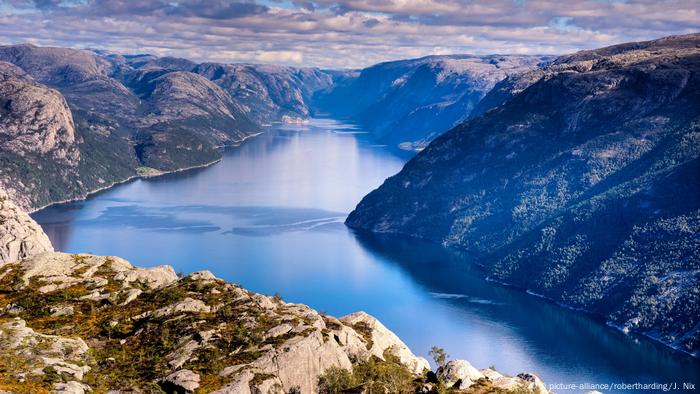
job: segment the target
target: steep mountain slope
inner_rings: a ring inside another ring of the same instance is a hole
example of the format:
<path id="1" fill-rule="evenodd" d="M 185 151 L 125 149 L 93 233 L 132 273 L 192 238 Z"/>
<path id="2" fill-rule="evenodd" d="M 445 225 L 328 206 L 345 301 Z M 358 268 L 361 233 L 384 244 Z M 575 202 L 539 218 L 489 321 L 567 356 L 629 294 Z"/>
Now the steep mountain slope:
<path id="1" fill-rule="evenodd" d="M 81 154 L 76 147 L 76 133 L 72 114 L 65 100 L 61 94 L 35 81 L 20 69 L 11 64 L 0 61 L 0 151 L 4 153 L 0 157 L 0 185 L 24 206 L 31 205 L 31 195 L 36 195 L 39 200 L 47 200 L 51 198 L 51 188 L 71 188 L 71 174 L 76 171 Z M 42 171 L 52 171 L 51 177 L 39 176 Z"/>
<path id="2" fill-rule="evenodd" d="M 311 98 L 316 91 L 327 89 L 334 83 L 331 73 L 311 68 L 296 68 L 267 65 L 203 63 L 195 67 L 192 71 L 205 76 L 231 94 L 246 110 L 246 114 L 260 123 L 267 123 L 278 120 L 293 121 L 307 118 L 312 114 Z"/>
<path id="3" fill-rule="evenodd" d="M 46 236 L 36 222 L 14 205 L 0 189 L 0 358 L 0 391 L 20 393 L 57 392 L 81 393 L 94 392 L 192 393 L 197 392 L 274 394 L 332 392 L 350 388 L 375 392 L 435 392 L 435 378 L 426 359 L 415 356 L 399 338 L 375 318 L 363 312 L 354 313 L 339 319 L 317 312 L 305 305 L 284 302 L 281 298 L 256 294 L 217 278 L 208 271 L 196 272 L 180 278 L 170 266 L 139 268 L 118 257 L 54 253 Z M 546 392 L 545 385 L 535 376 L 528 373 L 508 378 L 491 369 L 479 371 L 463 360 L 452 360 L 436 372 L 444 383 L 465 393 L 500 392 Z"/>
<path id="4" fill-rule="evenodd" d="M 169 71 L 162 69 L 144 69 L 134 72 L 133 77 L 128 80 L 128 84 L 142 101 L 140 125 L 145 128 L 158 125 L 164 128 L 181 128 L 217 145 L 221 145 L 242 140 L 251 133 L 257 131 L 256 126 L 242 113 L 241 109 L 231 96 L 209 80 L 197 74 L 183 71 Z"/>
<path id="5" fill-rule="evenodd" d="M 523 72 L 537 67 L 550 59 L 549 57 L 506 55 L 474 56 L 465 55 L 431 56 L 423 58 L 382 63 L 362 70 L 357 77 L 348 79 L 327 92 L 319 92 L 314 101 L 319 110 L 356 121 L 373 132 L 382 141 L 408 149 L 421 148 L 438 135 L 468 117 L 473 108 L 496 83 L 508 75 Z"/>
<path id="6" fill-rule="evenodd" d="M 243 113 L 240 107 L 229 94 L 205 78 L 193 73 L 151 68 L 146 71 L 133 69 L 123 57 L 112 54 L 61 48 L 45 48 L 28 45 L 0 47 L 1 74 L 6 81 L 0 89 L 4 117 L 0 119 L 1 155 L 4 164 L 0 181 L 23 208 L 28 209 L 67 199 L 83 196 L 90 192 L 141 174 L 150 174 L 203 165 L 220 159 L 217 146 L 237 143 L 259 130 Z"/>
<path id="7" fill-rule="evenodd" d="M 238 143 L 261 130 L 259 125 L 277 121 L 300 121 L 311 116 L 310 99 L 316 90 L 327 89 L 341 73 L 311 69 L 258 65 L 197 64 L 186 59 L 140 55 L 125 56 L 107 51 L 13 45 L 0 47 L 1 74 L 6 82 L 0 91 L 0 100 L 4 104 L 3 115 L 12 112 L 12 116 L 0 119 L 0 158 L 5 164 L 0 181 L 24 209 L 36 208 L 54 202 L 83 196 L 90 192 L 138 175 L 148 175 L 209 164 L 221 158 L 217 148 Z M 51 140 L 37 145 L 34 140 L 41 129 L 44 138 L 62 137 L 55 141 L 61 145 L 53 148 Z M 33 104 L 20 105 L 31 94 Z M 42 151 L 26 151 L 34 146 L 44 146 Z M 50 121 L 56 124 L 44 130 L 44 123 Z M 44 117 L 36 119 L 30 110 Z"/>
<path id="8" fill-rule="evenodd" d="M 437 139 L 393 177 L 363 199 L 347 221 L 350 227 L 379 232 L 402 233 L 473 251 L 493 279 L 514 284 L 566 304 L 598 314 L 627 331 L 635 330 L 697 355 L 700 350 L 700 258 L 698 217 L 700 204 L 700 33 L 581 52 L 559 58 L 538 77 L 531 74 L 505 81 L 492 96 L 494 102 L 504 104 L 462 124 Z"/>

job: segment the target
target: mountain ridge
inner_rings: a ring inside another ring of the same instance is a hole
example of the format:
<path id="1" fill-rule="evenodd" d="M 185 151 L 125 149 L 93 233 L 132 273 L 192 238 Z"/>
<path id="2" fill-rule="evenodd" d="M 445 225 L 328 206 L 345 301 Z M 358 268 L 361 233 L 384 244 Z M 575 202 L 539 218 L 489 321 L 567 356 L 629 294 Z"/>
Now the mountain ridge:
<path id="1" fill-rule="evenodd" d="M 357 122 L 371 132 L 380 141 L 409 150 L 420 150 L 435 137 L 469 116 L 474 107 L 496 82 L 510 74 L 523 72 L 538 67 L 552 59 L 552 56 L 509 55 L 488 55 L 480 56 L 465 54 L 461 55 L 438 55 L 412 59 L 384 62 L 362 69 L 356 77 L 348 78 L 326 91 L 319 91 L 315 97 L 316 106 L 322 111 Z"/>

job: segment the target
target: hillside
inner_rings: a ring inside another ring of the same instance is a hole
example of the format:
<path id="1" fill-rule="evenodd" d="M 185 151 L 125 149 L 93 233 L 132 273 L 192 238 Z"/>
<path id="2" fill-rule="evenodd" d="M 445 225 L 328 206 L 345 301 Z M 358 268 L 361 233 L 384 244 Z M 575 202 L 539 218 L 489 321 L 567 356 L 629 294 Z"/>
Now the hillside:
<path id="1" fill-rule="evenodd" d="M 487 56 L 451 55 L 447 56 L 430 56 L 422 58 L 381 63 L 362 70 L 357 75 L 344 78 L 331 88 L 316 94 L 314 103 L 320 111 L 357 122 L 370 131 L 382 142 L 407 149 L 422 149 L 428 142 L 466 118 L 484 96 L 498 82 L 507 76 L 531 70 L 549 61 L 550 56 L 491 55 Z"/>
<path id="2" fill-rule="evenodd" d="M 262 131 L 261 125 L 277 121 L 296 121 L 308 118 L 311 112 L 307 102 L 316 90 L 329 88 L 334 74 L 314 69 L 253 65 L 196 64 L 187 60 L 147 55 L 126 56 L 104 51 L 93 51 L 25 45 L 0 46 L 0 77 L 4 81 L 0 91 L 0 159 L 4 163 L 0 173 L 0 183 L 23 209 L 33 209 L 60 201 L 83 197 L 89 193 L 137 176 L 148 176 L 181 169 L 207 165 L 220 159 L 219 147 L 239 144 L 243 140 Z"/>
<path id="3" fill-rule="evenodd" d="M 624 44 L 560 57 L 544 70 L 507 79 L 492 92 L 493 109 L 481 111 L 483 115 L 467 121 L 439 137 L 382 186 L 364 198 L 347 220 L 348 226 L 362 230 L 409 235 L 473 252 L 493 280 L 513 284 L 572 307 L 597 314 L 625 331 L 646 334 L 676 348 L 698 355 L 700 351 L 700 221 L 700 105 L 700 33 L 645 42 Z"/>

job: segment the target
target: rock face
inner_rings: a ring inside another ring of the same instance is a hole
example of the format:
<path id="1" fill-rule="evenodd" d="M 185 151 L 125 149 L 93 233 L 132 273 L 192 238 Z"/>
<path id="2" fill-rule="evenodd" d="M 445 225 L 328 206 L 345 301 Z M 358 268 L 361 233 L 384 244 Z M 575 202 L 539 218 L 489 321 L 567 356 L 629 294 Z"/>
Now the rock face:
<path id="1" fill-rule="evenodd" d="M 75 127 L 71 111 L 63 97 L 59 92 L 37 82 L 15 65 L 0 61 L 0 147 L 2 166 L 0 170 L 0 187 L 4 188 L 12 198 L 24 207 L 31 206 L 33 194 L 45 194 L 49 188 L 71 188 L 71 174 L 76 171 L 80 157 L 80 153 L 76 146 Z M 40 177 L 41 170 L 52 172 L 50 177 Z"/>
<path id="2" fill-rule="evenodd" d="M 536 68 L 552 58 L 533 56 L 505 56 L 497 55 L 485 56 L 453 55 L 449 56 L 430 56 L 424 58 L 383 63 L 364 69 L 354 78 L 347 78 L 327 92 L 320 91 L 315 98 L 315 103 L 322 111 L 354 120 L 373 132 L 382 142 L 408 149 L 422 149 L 429 141 L 468 117 L 481 98 L 499 81 L 508 75 Z"/>
<path id="3" fill-rule="evenodd" d="M 405 234 L 476 252 L 491 278 L 519 286 L 562 303 L 606 317 L 615 326 L 649 335 L 673 346 L 698 355 L 700 342 L 700 148 L 700 34 L 691 34 L 646 42 L 626 44 L 561 57 L 543 71 L 505 80 L 491 99 L 501 105 L 446 132 L 374 192 L 366 196 L 347 220 L 348 226 L 369 231 Z"/>
<path id="4" fill-rule="evenodd" d="M 44 252 L 54 251 L 48 238 L 39 225 L 13 203 L 4 191 L 0 189 L 0 265 L 11 262 L 31 257 Z"/>

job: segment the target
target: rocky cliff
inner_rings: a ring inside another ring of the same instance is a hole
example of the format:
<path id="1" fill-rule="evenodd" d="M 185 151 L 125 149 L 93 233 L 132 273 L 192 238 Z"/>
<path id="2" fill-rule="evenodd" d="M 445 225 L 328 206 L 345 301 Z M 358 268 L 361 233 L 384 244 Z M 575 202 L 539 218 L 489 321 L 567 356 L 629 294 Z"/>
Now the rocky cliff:
<path id="1" fill-rule="evenodd" d="M 505 80 L 489 98 L 497 106 L 443 134 L 377 190 L 366 196 L 347 220 L 348 226 L 369 231 L 406 234 L 474 252 L 492 279 L 516 285 L 556 301 L 597 314 L 625 330 L 646 334 L 674 347 L 697 355 L 700 350 L 700 245 L 698 221 L 700 195 L 700 34 L 692 34 L 645 42 L 625 44 L 561 57 L 546 69 Z"/>
<path id="2" fill-rule="evenodd" d="M 498 82 L 509 75 L 520 73 L 539 67 L 552 58 L 543 56 L 493 55 L 485 56 L 451 55 L 447 56 L 431 56 L 423 58 L 382 63 L 362 70 L 354 77 L 344 79 L 329 90 L 321 91 L 316 95 L 314 104 L 322 111 L 358 122 L 375 134 L 378 139 L 386 143 L 408 149 L 421 149 L 432 139 L 467 118 L 480 100 Z"/>
<path id="3" fill-rule="evenodd" d="M 47 238 L 33 220 L 0 194 L 0 392 L 19 393 L 56 392 L 65 393 L 110 392 L 177 393 L 334 393 L 349 389 L 359 392 L 391 393 L 436 392 L 438 387 L 454 387 L 455 392 L 547 392 L 543 384 L 535 375 L 504 376 L 490 369 L 479 371 L 463 360 L 450 361 L 433 374 L 426 359 L 415 356 L 401 340 L 374 318 L 361 311 L 338 319 L 315 311 L 307 306 L 285 302 L 279 297 L 256 294 L 217 278 L 206 270 L 179 277 L 170 266 L 139 268 L 118 257 L 54 253 Z"/>
<path id="4" fill-rule="evenodd" d="M 40 227 L 33 219 L 14 204 L 6 193 L 0 189 L 0 265 L 6 263 L 28 258 L 46 252 L 52 252 L 53 248 L 47 236 Z"/>
<path id="5" fill-rule="evenodd" d="M 73 175 L 77 170 L 81 156 L 77 144 L 76 129 L 71 111 L 63 96 L 57 91 L 37 82 L 18 67 L 12 64 L 0 61 L 0 153 L 0 164 L 0 187 L 4 188 L 20 205 L 26 208 L 32 205 L 34 201 L 44 201 L 52 199 L 55 189 L 74 189 Z M 51 172 L 50 176 L 44 177 L 39 174 L 43 172 Z"/>

